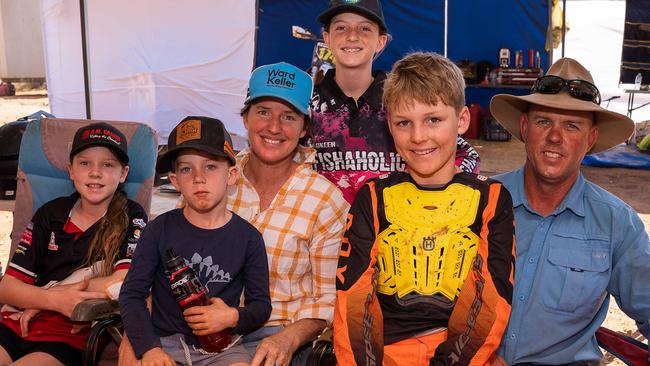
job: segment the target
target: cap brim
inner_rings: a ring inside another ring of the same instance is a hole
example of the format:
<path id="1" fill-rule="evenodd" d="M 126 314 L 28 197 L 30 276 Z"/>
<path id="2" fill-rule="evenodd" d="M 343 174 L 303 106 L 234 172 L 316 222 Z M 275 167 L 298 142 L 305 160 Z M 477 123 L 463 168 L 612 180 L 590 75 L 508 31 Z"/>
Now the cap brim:
<path id="1" fill-rule="evenodd" d="M 631 135 L 634 129 L 634 122 L 628 117 L 618 113 L 607 110 L 592 102 L 579 100 L 570 96 L 566 93 L 552 94 L 544 94 L 535 93 L 525 96 L 515 96 L 508 94 L 498 94 L 493 97 L 490 103 L 490 111 L 493 117 L 509 132 L 523 142 L 520 132 L 520 122 L 521 114 L 527 112 L 530 104 L 534 104 L 546 107 L 577 111 L 594 112 L 595 120 L 599 130 L 598 140 L 588 154 L 597 153 L 606 150 L 623 142 Z"/>
<path id="2" fill-rule="evenodd" d="M 339 14 L 347 12 L 358 14 L 363 16 L 369 19 L 378 24 L 381 29 L 385 32 L 388 32 L 385 22 L 372 12 L 360 7 L 352 5 L 339 5 L 329 8 L 322 13 L 318 16 L 317 20 L 324 25 L 326 25 L 330 22 L 332 18 Z"/>
<path id="3" fill-rule="evenodd" d="M 190 142 L 185 142 L 184 144 L 170 149 L 163 154 L 159 156 L 156 165 L 155 169 L 157 174 L 163 174 L 172 171 L 172 163 L 177 156 L 180 150 L 187 149 L 191 149 L 208 153 L 216 157 L 222 157 L 227 159 L 234 165 L 236 164 L 236 160 L 232 157 L 224 152 L 217 149 L 212 149 L 208 148 L 204 145 L 194 145 Z"/>
<path id="4" fill-rule="evenodd" d="M 118 148 L 113 144 L 107 142 L 103 142 L 98 139 L 98 140 L 78 147 L 70 152 L 70 156 L 71 158 L 75 155 L 84 150 L 96 146 L 100 146 L 105 147 L 112 151 L 123 164 L 127 165 L 129 162 L 129 158 L 128 154 Z"/>
<path id="5" fill-rule="evenodd" d="M 248 105 L 253 102 L 257 99 L 265 97 L 276 98 L 284 101 L 288 103 L 301 113 L 308 116 L 311 114 L 308 107 L 307 108 L 301 107 L 299 103 L 291 98 L 284 96 L 280 96 L 275 94 L 267 93 L 261 93 L 249 96 L 243 104 Z"/>

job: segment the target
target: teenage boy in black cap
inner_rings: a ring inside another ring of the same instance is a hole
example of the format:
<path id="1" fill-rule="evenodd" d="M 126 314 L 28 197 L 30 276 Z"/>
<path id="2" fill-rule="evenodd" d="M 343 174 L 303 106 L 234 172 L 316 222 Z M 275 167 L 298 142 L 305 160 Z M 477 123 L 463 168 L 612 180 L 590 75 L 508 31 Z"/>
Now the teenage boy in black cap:
<path id="1" fill-rule="evenodd" d="M 247 365 L 252 358 L 240 343 L 218 354 L 210 354 L 201 349 L 195 335 L 207 335 L 227 329 L 230 334 L 245 334 L 264 324 L 271 312 L 268 266 L 265 248 L 261 234 L 249 223 L 226 209 L 226 188 L 235 183 L 237 176 L 231 138 L 219 120 L 203 117 L 187 117 L 170 133 L 167 152 L 159 158 L 156 168 L 158 173 L 169 172 L 170 181 L 183 194 L 185 206 L 157 217 L 143 233 L 134 256 L 133 264 L 120 293 L 120 306 L 125 328 L 136 356 L 146 362 L 160 362 L 165 365 L 171 365 L 191 359 L 194 364 L 227 365 Z M 212 303 L 207 306 L 196 306 L 183 311 L 176 302 L 170 290 L 169 275 L 165 270 L 166 252 L 170 248 L 192 267 L 207 290 Z M 147 310 L 146 299 L 151 294 L 152 298 L 152 314 Z M 245 306 L 239 307 L 242 290 L 245 296 Z"/>
<path id="2" fill-rule="evenodd" d="M 328 71 L 321 83 L 315 87 L 312 102 L 313 135 L 309 143 L 318 150 L 315 167 L 317 171 L 339 187 L 347 201 L 351 204 L 358 189 L 369 179 L 391 172 L 405 170 L 405 163 L 397 153 L 387 126 L 386 112 L 382 102 L 383 84 L 387 74 L 383 71 L 372 71 L 373 60 L 385 47 L 389 38 L 380 0 L 361 0 L 353 2 L 344 0 L 332 0 L 327 10 L 318 16 L 318 21 L 324 25 L 323 39 L 335 56 L 336 68 Z M 466 171 L 478 173 L 480 161 L 478 154 L 464 139 L 458 136 L 457 145 L 456 164 Z"/>

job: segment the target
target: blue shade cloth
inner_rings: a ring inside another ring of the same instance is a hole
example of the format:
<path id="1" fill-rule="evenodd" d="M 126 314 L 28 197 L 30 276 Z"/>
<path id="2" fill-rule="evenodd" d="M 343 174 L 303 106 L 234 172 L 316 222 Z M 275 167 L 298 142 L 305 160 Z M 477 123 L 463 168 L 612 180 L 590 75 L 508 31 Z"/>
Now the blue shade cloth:
<path id="1" fill-rule="evenodd" d="M 508 364 L 524 363 L 565 364 L 577 361 L 600 361 L 601 355 L 594 334 L 606 317 L 610 293 L 624 312 L 636 321 L 642 333 L 647 336 L 650 316 L 650 244 L 642 221 L 632 208 L 613 195 L 585 179 L 581 173 L 565 198 L 556 210 L 547 217 L 542 217 L 530 207 L 523 187 L 523 169 L 493 177 L 502 182 L 512 195 L 515 218 L 515 229 L 517 252 L 514 290 L 510 320 L 499 351 Z"/>
<path id="2" fill-rule="evenodd" d="M 549 10 L 547 0 L 506 0 L 500 1 L 455 0 L 449 1 L 448 26 L 448 55 L 454 62 L 466 58 L 476 61 L 485 60 L 497 64 L 499 47 L 511 48 L 511 59 L 514 64 L 514 51 L 522 49 L 526 58 L 530 48 L 540 51 L 542 67 L 547 67 L 547 54 L 544 49 Z M 320 36 L 321 25 L 316 21 L 317 16 L 327 8 L 328 0 L 299 1 L 295 0 L 259 0 L 256 57 L 256 66 L 283 61 L 293 64 L 304 70 L 309 68 L 314 42 L 296 39 L 291 36 L 291 25 L 304 26 Z M 393 37 L 387 48 L 375 62 L 374 69 L 389 70 L 394 62 L 410 51 L 418 50 L 444 52 L 444 1 L 418 0 L 407 1 L 399 0 L 381 0 L 387 26 Z"/>
<path id="3" fill-rule="evenodd" d="M 585 156 L 581 165 L 597 167 L 607 167 L 612 168 L 616 167 L 637 169 L 650 170 L 650 153 L 645 153 L 638 151 L 634 145 L 621 144 L 610 149 L 600 153 Z"/>

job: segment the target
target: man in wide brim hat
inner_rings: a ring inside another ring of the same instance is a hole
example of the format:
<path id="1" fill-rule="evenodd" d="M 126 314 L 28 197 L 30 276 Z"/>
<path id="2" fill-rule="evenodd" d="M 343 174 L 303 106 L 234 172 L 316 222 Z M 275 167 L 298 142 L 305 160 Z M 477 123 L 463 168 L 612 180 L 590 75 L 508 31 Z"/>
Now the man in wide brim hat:
<path id="1" fill-rule="evenodd" d="M 569 89 L 565 88 L 556 94 L 547 94 L 535 92 L 525 96 L 517 96 L 506 94 L 499 94 L 494 96 L 490 104 L 490 110 L 494 118 L 515 137 L 522 140 L 520 132 L 520 120 L 522 113 L 527 112 L 530 104 L 566 110 L 594 112 L 594 121 L 599 131 L 598 140 L 588 153 L 589 154 L 600 152 L 606 150 L 623 142 L 631 135 L 634 129 L 634 122 L 628 117 L 618 113 L 606 110 L 594 101 L 590 101 L 571 97 Z M 565 80 L 585 81 L 594 86 L 593 79 L 589 71 L 578 62 L 570 58 L 562 58 L 553 64 L 545 76 L 556 76 Z"/>
<path id="2" fill-rule="evenodd" d="M 600 95 L 589 72 L 576 60 L 564 58 L 552 65 L 547 74 L 537 79 L 529 95 L 520 97 L 502 94 L 493 97 L 490 107 L 493 115 L 506 129 L 525 143 L 526 159 L 524 166 L 514 171 L 494 177 L 503 183 L 511 194 L 515 219 L 516 257 L 512 306 L 508 327 L 501 342 L 499 353 L 508 365 L 598 365 L 602 356 L 597 345 L 595 333 L 606 317 L 611 293 L 627 315 L 636 321 L 641 332 L 647 337 L 650 330 L 650 243 L 643 223 L 634 209 L 610 193 L 587 180 L 579 170 L 584 155 L 605 150 L 622 142 L 631 135 L 634 125 L 628 117 L 600 108 Z"/>

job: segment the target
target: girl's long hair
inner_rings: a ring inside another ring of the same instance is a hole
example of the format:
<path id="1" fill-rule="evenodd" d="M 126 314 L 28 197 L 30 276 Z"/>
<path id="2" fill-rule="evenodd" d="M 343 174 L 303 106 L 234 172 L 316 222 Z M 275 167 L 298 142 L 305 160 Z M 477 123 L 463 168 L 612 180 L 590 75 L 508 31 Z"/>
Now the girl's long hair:
<path id="1" fill-rule="evenodd" d="M 103 260 L 98 276 L 109 276 L 113 271 L 113 266 L 119 254 L 120 248 L 127 233 L 129 223 L 129 219 L 127 213 L 127 198 L 125 193 L 118 188 L 112 198 L 107 211 L 103 218 L 100 219 L 99 227 L 91 240 L 83 267 L 91 266 L 98 261 Z"/>

